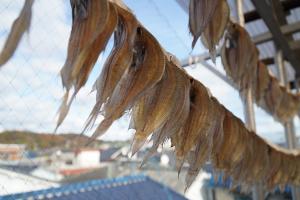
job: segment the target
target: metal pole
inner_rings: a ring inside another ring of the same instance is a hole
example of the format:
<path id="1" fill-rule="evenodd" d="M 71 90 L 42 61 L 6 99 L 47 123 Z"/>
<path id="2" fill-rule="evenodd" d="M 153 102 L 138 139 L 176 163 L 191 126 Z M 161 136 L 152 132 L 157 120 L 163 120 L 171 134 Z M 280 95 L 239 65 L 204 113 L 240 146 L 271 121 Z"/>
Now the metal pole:
<path id="1" fill-rule="evenodd" d="M 239 25 L 243 27 L 245 26 L 245 21 L 243 11 L 243 0 L 236 0 L 236 4 L 237 18 Z"/>
<path id="2" fill-rule="evenodd" d="M 278 72 L 278 76 L 280 81 L 282 85 L 285 85 L 289 90 L 289 86 L 288 82 L 285 68 L 284 64 L 283 55 L 281 50 L 277 50 L 276 55 L 275 61 L 277 66 Z M 292 149 L 297 147 L 297 143 L 295 135 L 295 130 L 292 118 L 289 122 L 283 124 L 285 129 L 285 132 L 286 140 L 288 148 Z"/>
<path id="3" fill-rule="evenodd" d="M 289 90 L 289 86 L 286 73 L 286 68 L 285 70 L 283 55 L 281 50 L 277 50 L 275 60 L 275 62 L 277 66 L 278 72 L 278 76 L 281 83 L 282 84 L 286 86 Z M 290 121 L 283 124 L 285 131 L 286 142 L 289 149 L 293 149 L 297 147 L 297 143 L 295 135 L 295 130 L 293 120 L 292 118 Z M 300 192 L 298 187 L 293 186 L 291 187 L 292 193 L 292 199 L 295 200 L 300 199 Z"/>
<path id="4" fill-rule="evenodd" d="M 184 67 L 188 67 L 195 64 L 200 64 L 202 65 L 211 72 L 218 77 L 228 84 L 234 88 L 235 87 L 233 81 L 231 80 L 218 70 L 214 67 L 201 58 L 189 57 L 189 59 L 182 60 L 181 62 L 181 66 Z"/>
<path id="5" fill-rule="evenodd" d="M 243 100 L 244 108 L 244 112 L 245 120 L 247 128 L 251 130 L 256 132 L 255 115 L 254 109 L 253 98 L 252 88 L 250 87 L 246 92 L 246 94 Z M 264 192 L 262 186 L 262 184 L 258 183 L 252 187 L 252 196 L 253 200 L 264 200 Z M 245 25 L 245 23 L 243 11 L 243 1 L 241 0 L 236 0 L 237 19 L 240 26 L 244 27 Z"/>

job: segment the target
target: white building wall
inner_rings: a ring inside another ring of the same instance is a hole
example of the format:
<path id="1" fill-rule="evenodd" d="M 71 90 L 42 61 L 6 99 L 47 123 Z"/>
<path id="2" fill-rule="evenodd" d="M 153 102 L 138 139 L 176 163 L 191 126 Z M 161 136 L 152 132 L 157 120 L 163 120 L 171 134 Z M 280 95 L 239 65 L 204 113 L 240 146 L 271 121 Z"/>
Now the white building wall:
<path id="1" fill-rule="evenodd" d="M 100 151 L 96 151 L 90 150 L 92 151 L 82 151 L 77 154 L 76 160 L 78 165 L 84 167 L 89 167 L 98 166 L 100 162 Z"/>

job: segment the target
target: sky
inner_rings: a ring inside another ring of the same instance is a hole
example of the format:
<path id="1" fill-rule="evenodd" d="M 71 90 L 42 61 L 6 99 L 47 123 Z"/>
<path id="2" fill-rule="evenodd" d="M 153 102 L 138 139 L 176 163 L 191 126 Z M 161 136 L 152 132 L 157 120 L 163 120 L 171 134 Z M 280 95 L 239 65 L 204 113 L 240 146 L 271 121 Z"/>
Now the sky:
<path id="1" fill-rule="evenodd" d="M 17 51 L 13 57 L 0 71 L 0 131 L 7 130 L 29 130 L 44 133 L 52 133 L 56 124 L 57 111 L 64 93 L 60 79 L 59 72 L 66 58 L 67 45 L 71 27 L 71 12 L 69 1 L 61 0 L 46 1 L 42 0 L 36 0 L 33 9 L 33 19 L 29 33 L 24 36 Z M 188 16 L 174 0 L 124 0 L 125 4 L 134 12 L 136 16 L 154 35 L 165 49 L 175 55 L 181 60 L 193 55 L 199 54 L 206 51 L 199 42 L 194 50 L 190 49 L 192 38 L 188 30 Z M 80 133 L 95 101 L 95 94 L 91 92 L 92 85 L 100 73 L 104 61 L 111 49 L 112 41 L 110 41 L 109 46 L 100 57 L 85 87 L 82 88 L 72 106 L 69 114 L 57 133 Z M 243 106 L 237 92 L 232 88 L 201 65 L 194 65 L 187 68 L 188 73 L 203 83 L 222 104 L 237 116 L 243 120 Z M 263 137 L 274 142 L 285 142 L 283 127 L 261 109 L 255 106 L 257 133 Z M 22 7 L 24 1 L 1 0 L 0 9 L 0 49 L 2 49 L 5 40 L 9 32 L 10 27 Z M 101 139 L 110 140 L 129 139 L 133 133 L 128 130 L 129 115 L 125 116 L 116 122 Z M 225 74 L 219 59 L 215 65 L 211 64 Z M 295 123 L 299 128 L 299 119 L 295 118 Z M 85 134 L 90 135 L 92 130 Z"/>

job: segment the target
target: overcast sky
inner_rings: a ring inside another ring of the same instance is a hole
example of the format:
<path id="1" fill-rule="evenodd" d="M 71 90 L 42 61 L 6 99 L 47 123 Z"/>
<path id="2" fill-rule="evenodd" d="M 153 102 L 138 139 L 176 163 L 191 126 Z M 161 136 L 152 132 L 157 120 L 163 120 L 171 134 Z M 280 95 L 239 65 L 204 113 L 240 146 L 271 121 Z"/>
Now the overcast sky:
<path id="1" fill-rule="evenodd" d="M 52 132 L 55 126 L 56 118 L 56 113 L 63 95 L 63 91 L 59 75 L 59 71 L 63 64 L 66 57 L 67 44 L 71 26 L 71 13 L 69 1 L 61 0 L 36 0 L 33 10 L 33 20 L 30 33 L 25 35 L 15 55 L 0 71 L 0 131 L 7 130 L 30 130 L 40 132 Z M 141 1 L 133 0 L 125 0 L 126 4 L 131 8 L 138 18 L 156 37 L 164 48 L 177 56 L 181 60 L 193 54 L 198 54 L 205 51 L 199 43 L 193 51 L 190 48 L 192 39 L 187 29 L 188 17 L 184 11 L 176 4 L 175 0 L 145 0 Z M 99 74 L 106 57 L 111 49 L 107 48 L 98 61 L 87 84 L 79 93 L 68 116 L 58 132 L 62 133 L 71 132 L 80 132 L 95 100 L 95 95 L 89 92 L 93 83 Z M 212 94 L 234 114 L 243 119 L 243 108 L 238 93 L 224 82 L 200 65 L 187 68 L 188 72 L 211 90 Z M 257 127 L 257 132 L 264 137 L 275 142 L 280 142 L 284 141 L 283 127 L 260 109 L 255 108 Z M 24 1 L 1 0 L 0 9 L 0 48 L 2 48 L 12 23 L 22 7 Z M 113 125 L 109 131 L 101 138 L 106 140 L 127 139 L 131 137 L 131 133 L 127 130 L 129 117 L 126 116 Z M 222 66 L 218 60 L 216 68 L 224 73 Z M 299 124 L 298 117 L 295 121 Z"/>

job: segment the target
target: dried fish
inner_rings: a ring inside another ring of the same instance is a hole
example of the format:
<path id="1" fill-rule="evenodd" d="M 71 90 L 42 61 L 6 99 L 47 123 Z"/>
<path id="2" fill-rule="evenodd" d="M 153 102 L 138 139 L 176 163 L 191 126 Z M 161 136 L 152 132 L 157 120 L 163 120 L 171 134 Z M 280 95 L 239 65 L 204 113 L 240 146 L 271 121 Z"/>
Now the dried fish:
<path id="1" fill-rule="evenodd" d="M 25 31 L 29 31 L 31 22 L 32 14 L 32 8 L 34 1 L 35 0 L 26 0 L 22 9 L 17 19 L 14 21 L 7 39 L 1 52 L 0 53 L 0 68 L 12 57 L 20 42 Z"/>
<path id="2" fill-rule="evenodd" d="M 253 156 L 253 160 L 252 164 L 253 168 L 252 169 L 253 173 L 250 175 L 252 180 L 253 179 L 256 183 L 257 182 L 264 176 L 268 169 L 269 165 L 268 160 L 268 156 L 267 151 L 268 151 L 266 143 L 264 140 L 258 137 L 256 137 L 253 144 L 254 144 L 253 148 L 255 151 L 255 156 Z M 255 135 L 255 133 L 252 134 Z"/>
<path id="3" fill-rule="evenodd" d="M 198 126 L 200 130 L 196 139 L 197 143 L 195 147 L 195 151 L 190 152 L 188 163 L 189 163 L 189 168 L 186 177 L 186 187 L 189 187 L 197 176 L 203 165 L 210 157 L 213 147 L 213 140 L 215 135 L 219 135 L 223 128 L 222 121 L 220 121 L 218 117 L 220 117 L 223 119 L 220 112 L 220 108 L 217 108 L 216 104 L 217 100 L 211 97 L 207 105 L 209 110 L 208 116 L 204 118 L 201 122 L 198 122 Z M 217 117 L 215 117 L 215 113 Z"/>
<path id="4" fill-rule="evenodd" d="M 209 116 L 209 109 L 210 97 L 208 93 L 207 92 L 207 88 L 200 83 L 195 81 L 194 81 L 191 86 L 190 98 L 191 104 L 190 102 L 190 107 L 189 116 L 185 124 L 183 129 L 180 133 L 181 141 L 176 148 L 176 154 L 177 158 L 183 157 L 185 155 L 194 147 L 200 134 L 202 129 L 206 126 L 208 126 L 202 121 L 205 121 Z"/>
<path id="5" fill-rule="evenodd" d="M 174 135 L 179 132 L 182 127 L 185 123 L 188 117 L 190 108 L 190 88 L 191 86 L 189 78 L 184 71 L 177 66 L 177 61 L 171 58 L 171 66 L 175 69 L 176 81 L 172 84 L 176 84 L 175 94 L 171 103 L 172 110 L 170 116 L 164 125 L 159 129 L 154 132 L 152 136 L 153 144 L 149 151 L 143 160 L 143 165 L 149 157 L 155 153 L 160 144 L 161 144 Z"/>
<path id="6" fill-rule="evenodd" d="M 194 48 L 195 45 L 198 39 L 206 28 L 212 19 L 217 8 L 217 6 L 220 1 L 221 0 L 190 0 L 189 7 L 189 29 L 194 38 L 193 37 L 192 47 Z"/>
<path id="7" fill-rule="evenodd" d="M 223 65 L 226 72 L 229 77 L 235 82 L 237 87 L 240 91 L 242 93 L 250 87 L 254 88 L 256 82 L 253 77 L 255 77 L 257 67 L 258 59 L 258 52 L 255 46 L 251 41 L 251 39 L 246 30 L 237 24 L 231 22 L 228 27 L 226 36 L 224 44 L 221 51 L 221 56 Z"/>
<path id="8" fill-rule="evenodd" d="M 246 186 L 251 182 L 252 168 L 249 168 L 249 167 L 255 158 L 255 154 L 254 152 L 253 145 L 255 141 L 255 136 L 252 132 L 248 132 L 246 128 L 244 127 L 239 127 L 239 136 L 239 141 L 238 145 L 243 145 L 240 143 L 245 143 L 245 147 L 242 147 L 243 155 L 244 156 L 240 157 L 240 152 L 236 151 L 236 155 L 233 155 L 232 158 L 236 161 L 233 163 L 231 168 L 226 170 L 234 179 L 236 183 L 241 185 L 246 183 Z M 245 135 L 244 139 L 243 134 L 245 134 Z M 243 138 L 241 142 L 240 139 Z M 237 158 L 239 159 L 234 159 Z M 249 170 L 244 170 L 247 169 Z"/>
<path id="9" fill-rule="evenodd" d="M 91 138 L 90 142 L 104 133 L 114 121 L 120 118 L 126 111 L 130 111 L 131 117 L 130 127 L 136 130 L 133 143 L 133 153 L 140 149 L 141 145 L 151 136 L 153 144 L 144 159 L 143 163 L 158 150 L 156 149 L 170 138 L 175 149 L 177 161 L 176 165 L 179 172 L 185 160 L 189 165 L 186 180 L 186 187 L 190 186 L 206 161 L 211 160 L 215 170 L 223 174 L 223 178 L 231 177 L 234 183 L 232 187 L 239 185 L 243 191 L 248 191 L 251 186 L 259 181 L 271 188 L 278 184 L 281 188 L 287 183 L 300 184 L 300 169 L 299 152 L 288 151 L 268 143 L 253 132 L 247 129 L 241 120 L 236 117 L 219 103 L 202 84 L 191 77 L 180 67 L 180 62 L 172 55 L 164 51 L 156 40 L 135 18 L 129 9 L 117 0 L 112 0 L 108 5 L 110 9 L 107 16 L 111 16 L 112 8 L 116 8 L 115 12 L 118 19 L 114 48 L 105 64 L 104 70 L 96 82 L 97 96 L 97 102 L 90 118 L 92 123 L 100 112 L 104 118 Z M 258 53 L 249 36 L 243 28 L 235 24 L 230 24 L 226 38 L 227 44 L 222 47 L 222 58 L 227 74 L 234 80 L 242 95 L 245 90 L 252 88 L 258 102 L 281 119 L 289 117 L 283 111 L 284 101 L 292 102 L 287 107 L 290 113 L 299 106 L 299 96 L 288 93 L 284 87 L 280 86 L 278 80 L 270 76 L 267 69 L 263 64 L 258 62 Z M 78 16 L 85 19 L 89 17 L 89 6 L 82 0 L 73 1 L 74 17 Z M 72 78 L 69 88 L 83 85 L 77 81 L 81 79 L 84 84 L 84 76 L 76 77 L 82 73 L 80 67 L 74 71 L 70 69 L 65 73 Z M 64 97 L 63 105 L 67 105 L 69 92 L 68 88 Z M 80 62 L 75 61 L 75 67 L 81 66 Z M 87 78 L 90 73 L 84 73 Z M 93 57 L 94 54 L 86 57 Z"/>
<path id="10" fill-rule="evenodd" d="M 256 103 L 257 101 L 259 105 L 261 103 L 259 103 L 265 94 L 269 84 L 270 80 L 269 72 L 267 67 L 264 63 L 260 61 L 257 65 L 257 70 L 256 78 L 257 78 L 256 82 L 257 82 L 256 86 L 255 93 Z"/>
<path id="11" fill-rule="evenodd" d="M 129 125 L 129 129 L 139 130 L 143 128 L 145 122 L 147 117 L 147 113 L 148 113 L 150 108 L 152 108 L 148 105 L 151 105 L 154 94 L 155 96 L 156 87 L 154 87 L 150 89 L 139 99 L 137 101 L 133 107 L 131 113 L 131 120 Z"/>
<path id="12" fill-rule="evenodd" d="M 161 79 L 163 75 L 165 68 L 165 59 L 164 54 L 160 46 L 153 36 L 143 27 L 139 27 L 137 30 L 137 40 L 135 43 L 135 53 L 133 57 L 133 61 L 131 65 L 122 77 L 112 95 L 104 107 L 104 119 L 97 128 L 93 135 L 91 138 L 91 141 L 100 136 L 109 128 L 113 121 L 119 118 L 123 115 L 126 110 L 130 109 L 137 100 L 147 92 L 147 90 L 155 86 Z"/>
<path id="13" fill-rule="evenodd" d="M 112 3 L 109 3 L 105 0 L 93 1 L 82 0 L 78 1 L 71 1 L 73 20 L 71 35 L 69 41 L 67 59 L 61 71 L 62 82 L 64 87 L 66 88 L 66 95 L 73 85 L 74 91 L 69 101 L 63 101 L 62 103 L 56 128 L 55 131 L 59 127 L 65 118 L 71 105 L 73 100 L 80 89 L 85 83 L 100 54 L 105 47 L 117 24 L 117 15 L 115 7 Z"/>
<path id="14" fill-rule="evenodd" d="M 245 92 L 248 88 L 252 88 L 252 92 L 255 96 L 256 103 L 266 111 L 274 116 L 274 118 L 282 122 L 288 121 L 292 116 L 296 115 L 297 110 L 299 110 L 300 102 L 299 95 L 289 93 L 286 87 L 280 87 L 279 81 L 268 71 L 267 67 L 260 61 L 258 61 L 258 51 L 245 30 L 237 24 L 230 23 L 228 27 L 224 45 L 223 46 L 221 52 L 222 61 L 227 75 L 233 80 L 236 86 L 240 91 L 241 97 L 245 97 Z"/>
<path id="15" fill-rule="evenodd" d="M 153 144 L 154 148 L 156 145 L 156 147 L 174 134 L 178 132 L 182 127 L 185 123 L 188 117 L 190 108 L 190 89 L 191 85 L 189 77 L 184 73 L 182 69 L 179 69 L 177 65 L 173 62 L 172 62 L 176 72 L 176 93 L 173 100 L 172 105 L 173 108 L 170 116 L 171 116 L 161 129 L 157 131 L 157 132 L 160 137 L 155 140 L 154 140 Z"/>
<path id="16" fill-rule="evenodd" d="M 237 144 L 238 140 L 237 134 L 239 134 L 238 130 L 239 132 L 238 122 L 236 118 L 234 118 L 232 114 L 228 112 L 226 112 L 225 117 L 223 123 L 223 142 L 218 153 L 217 152 L 216 159 L 214 165 L 219 169 L 230 169 L 232 166 L 231 159 L 234 152 L 234 148 Z"/>
<path id="17" fill-rule="evenodd" d="M 209 49 L 209 52 L 214 63 L 215 63 L 216 59 L 216 46 L 219 42 L 223 36 L 229 20 L 230 10 L 228 4 L 226 0 L 220 0 L 217 6 L 211 21 L 208 24 L 204 31 L 202 36 L 201 37 L 202 43 L 203 43 L 205 47 Z"/>
<path id="18" fill-rule="evenodd" d="M 270 160 L 270 170 L 266 178 L 267 187 L 270 189 L 274 187 L 275 186 L 273 181 L 274 177 L 278 171 L 280 167 L 281 157 L 280 159 L 281 155 L 278 151 L 274 150 L 272 150 L 269 146 L 269 151 L 268 149 Z"/>
<path id="19" fill-rule="evenodd" d="M 145 112 L 137 112 L 136 111 L 137 115 L 133 115 L 135 121 L 140 123 L 135 123 L 135 128 L 136 130 L 133 142 L 132 150 L 134 155 L 144 143 L 150 134 L 156 130 L 162 127 L 166 122 L 166 121 L 175 116 L 171 116 L 173 108 L 172 104 L 173 104 L 175 98 L 177 98 L 176 93 L 176 72 L 174 67 L 172 67 L 167 61 L 164 74 L 162 78 L 152 90 L 139 100 L 142 102 L 135 104 L 138 106 L 137 110 L 143 111 Z M 139 120 L 141 114 L 141 119 L 145 120 Z"/>
<path id="20" fill-rule="evenodd" d="M 297 113 L 300 106 L 300 94 L 295 94 L 288 91 L 286 87 L 280 86 L 280 88 L 282 95 L 281 101 L 277 108 L 276 113 L 275 113 L 277 118 L 281 121 L 286 122 L 290 120 L 293 115 L 294 117 Z"/>
<path id="21" fill-rule="evenodd" d="M 62 81 L 65 88 L 70 89 L 73 83 L 71 74 L 73 74 L 74 64 L 79 55 L 83 50 L 85 48 L 95 41 L 99 34 L 103 30 L 108 18 L 109 14 L 109 6 L 107 0 L 95 1 L 88 1 L 71 1 L 73 20 L 72 29 L 71 34 L 69 39 L 68 52 L 67 59 L 61 71 Z M 84 12 L 86 14 L 81 14 Z"/>
<path id="22" fill-rule="evenodd" d="M 280 86 L 278 81 L 275 77 L 271 77 L 270 80 L 268 89 L 265 94 L 264 98 L 266 106 L 267 111 L 268 111 L 275 114 L 278 107 L 280 105 L 281 99 L 283 95 L 282 90 L 281 92 Z"/>
<path id="23" fill-rule="evenodd" d="M 211 142 L 210 140 L 210 151 L 211 157 L 215 155 L 220 149 L 223 142 L 223 122 L 225 117 L 226 109 L 223 105 L 220 104 L 216 98 L 212 96 L 211 99 L 213 102 L 214 107 L 215 105 L 215 118 L 216 118 L 214 130 L 212 137 L 208 138 L 212 140 Z"/>
<path id="24" fill-rule="evenodd" d="M 115 42 L 114 47 L 104 65 L 101 73 L 94 85 L 94 87 L 97 91 L 96 99 L 96 103 L 87 121 L 85 130 L 89 125 L 93 125 L 96 118 L 101 108 L 102 104 L 106 102 L 108 98 L 110 98 L 113 92 L 125 71 L 129 68 L 132 62 L 133 54 L 134 54 L 133 49 L 138 23 L 135 19 L 134 15 L 127 9 L 124 9 L 118 6 L 117 5 L 118 19 L 118 25 L 114 35 L 115 37 Z"/>
<path id="25" fill-rule="evenodd" d="M 93 32 L 95 33 L 99 32 L 98 36 L 95 36 L 95 40 L 90 44 L 83 49 L 75 60 L 72 72 L 72 77 L 75 81 L 75 91 L 78 91 L 86 82 L 89 74 L 93 68 L 100 54 L 105 48 L 109 39 L 114 31 L 117 24 L 117 19 L 118 19 L 117 15 L 116 10 L 113 4 L 109 4 L 109 15 L 106 22 L 104 28 L 103 26 L 103 30 L 99 31 L 100 30 Z M 96 25 L 96 27 L 100 27 L 98 26 Z"/>

